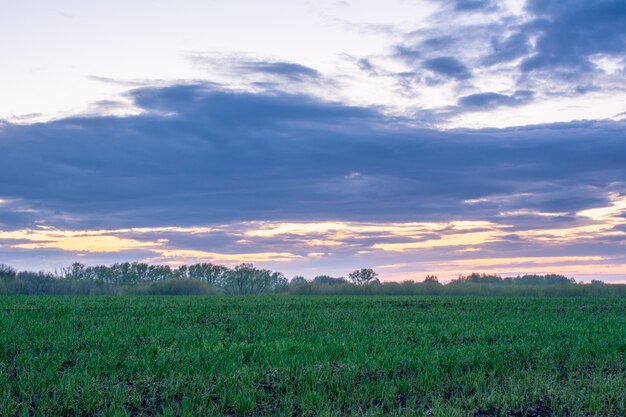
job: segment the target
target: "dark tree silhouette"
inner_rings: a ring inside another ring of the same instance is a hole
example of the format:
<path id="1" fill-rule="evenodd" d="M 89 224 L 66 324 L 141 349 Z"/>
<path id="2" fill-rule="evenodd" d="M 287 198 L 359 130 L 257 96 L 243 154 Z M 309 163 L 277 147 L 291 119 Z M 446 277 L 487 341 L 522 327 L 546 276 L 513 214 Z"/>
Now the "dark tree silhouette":
<path id="1" fill-rule="evenodd" d="M 367 268 L 363 268 L 359 270 L 356 270 L 349 274 L 350 279 L 354 284 L 361 285 L 369 283 L 373 280 L 377 279 L 378 275 L 373 269 Z"/>

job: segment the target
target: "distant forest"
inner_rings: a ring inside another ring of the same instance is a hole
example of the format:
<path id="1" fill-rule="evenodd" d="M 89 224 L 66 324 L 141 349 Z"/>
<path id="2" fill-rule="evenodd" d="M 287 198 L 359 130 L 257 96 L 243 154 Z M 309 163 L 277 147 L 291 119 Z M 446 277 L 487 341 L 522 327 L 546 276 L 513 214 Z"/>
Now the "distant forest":
<path id="1" fill-rule="evenodd" d="M 44 272 L 18 271 L 8 265 L 0 264 L 0 294 L 5 295 L 227 295 L 272 294 L 319 295 L 505 295 L 532 296 L 626 296 L 626 285 L 605 285 L 603 281 L 595 280 L 588 284 L 577 283 L 574 279 L 555 274 L 508 277 L 475 273 L 460 276 L 446 284 L 441 284 L 435 275 L 427 275 L 423 281 L 381 282 L 376 272 L 367 268 L 356 270 L 346 278 L 321 275 L 309 281 L 298 275 L 289 280 L 281 273 L 255 267 L 251 264 L 242 264 L 232 268 L 209 263 L 202 263 L 174 268 L 167 265 L 152 265 L 136 262 L 130 263 L 126 262 L 105 266 L 87 266 L 78 262 L 55 273 Z"/>

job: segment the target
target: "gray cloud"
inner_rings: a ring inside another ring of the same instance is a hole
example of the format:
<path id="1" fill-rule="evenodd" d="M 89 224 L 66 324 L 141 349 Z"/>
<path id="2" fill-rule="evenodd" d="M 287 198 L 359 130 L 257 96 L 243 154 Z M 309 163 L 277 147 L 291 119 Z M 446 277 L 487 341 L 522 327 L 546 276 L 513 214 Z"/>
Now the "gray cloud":
<path id="1" fill-rule="evenodd" d="M 517 106 L 527 104 L 533 100 L 534 94 L 530 91 L 520 90 L 511 95 L 501 94 L 492 92 L 480 93 L 464 96 L 459 99 L 457 104 L 460 110 L 486 110 L 503 106 Z"/>
<path id="2" fill-rule="evenodd" d="M 245 61 L 241 61 L 235 65 L 236 70 L 243 72 L 254 73 L 260 73 L 278 76 L 287 78 L 291 80 L 296 80 L 301 81 L 305 79 L 313 79 L 320 78 L 321 74 L 317 71 L 311 68 L 302 65 L 286 62 Z"/>
<path id="3" fill-rule="evenodd" d="M 608 80 L 602 68 L 597 65 L 597 58 L 606 57 L 623 62 L 626 58 L 626 3 L 620 0 L 530 0 L 526 3 L 523 15 L 514 15 L 498 2 L 469 0 L 444 3 L 440 12 L 434 16 L 435 23 L 430 26 L 406 33 L 402 42 L 394 46 L 389 57 L 407 64 L 411 71 L 433 71 L 438 78 L 413 77 L 408 85 L 405 77 L 396 76 L 399 87 L 409 94 L 418 94 L 420 85 L 430 85 L 447 80 L 472 81 L 481 74 L 508 78 L 521 90 L 533 90 L 536 96 L 573 96 L 616 89 L 616 80 Z M 468 12 L 493 12 L 493 19 L 485 22 L 467 16 Z M 386 74 L 379 70 L 378 74 Z"/>
<path id="4" fill-rule="evenodd" d="M 497 10 L 498 6 L 497 1 L 489 0 L 453 0 L 454 10 L 459 11 L 465 12 L 470 11 L 490 11 Z"/>
<path id="5" fill-rule="evenodd" d="M 440 57 L 428 59 L 423 62 L 423 67 L 445 77 L 461 80 L 467 79 L 471 77 L 471 73 L 468 67 L 455 58 L 447 56 L 445 57 Z"/>
<path id="6" fill-rule="evenodd" d="M 250 76 L 266 76 L 272 79 L 294 82 L 314 81 L 322 78 L 322 75 L 315 69 L 296 63 L 281 61 L 276 61 L 238 57 L 217 57 L 199 54 L 194 54 L 187 57 L 194 63 L 198 65 L 211 67 L 215 70 L 226 71 L 231 75 Z"/>
<path id="7" fill-rule="evenodd" d="M 522 28 L 523 34 L 538 36 L 533 53 L 522 61 L 521 69 L 526 72 L 552 68 L 557 69 L 563 76 L 576 77 L 579 72 L 593 71 L 594 67 L 590 59 L 595 54 L 624 55 L 626 51 L 626 3 L 620 0 L 529 0 L 525 8 L 535 16 L 534 20 Z"/>
<path id="8" fill-rule="evenodd" d="M 2 223 L 58 222 L 75 227 L 158 225 L 191 225 L 262 219 L 432 220 L 469 217 L 491 219 L 502 209 L 530 208 L 546 211 L 574 211 L 606 202 L 606 193 L 624 186 L 626 147 L 621 123 L 584 122 L 501 130 L 444 132 L 410 127 L 409 120 L 389 119 L 373 110 L 320 101 L 307 96 L 276 93 L 257 94 L 229 92 L 213 85 L 196 84 L 134 90 L 130 96 L 145 113 L 127 117 L 82 117 L 32 125 L 5 125 L 0 132 L 0 148 L 5 161 L 0 176 L 1 198 L 15 200 L 33 212 L 8 214 L 6 206 Z M 510 105 L 510 100 L 522 100 L 519 95 L 477 95 L 465 97 L 464 106 Z M 530 197 L 496 205 L 467 205 L 463 200 L 527 193 Z M 556 189 L 572 190 L 566 199 L 553 193 Z"/>

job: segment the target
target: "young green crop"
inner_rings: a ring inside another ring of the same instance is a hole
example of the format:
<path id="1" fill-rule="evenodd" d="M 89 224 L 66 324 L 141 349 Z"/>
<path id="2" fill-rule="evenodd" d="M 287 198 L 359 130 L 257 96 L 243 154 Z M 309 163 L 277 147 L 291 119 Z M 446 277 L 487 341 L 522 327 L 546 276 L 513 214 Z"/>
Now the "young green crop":
<path id="1" fill-rule="evenodd" d="M 626 416 L 626 299 L 409 297 L 307 297 L 269 296 L 265 297 L 0 297 L 0 416 L 153 416 L 246 415 L 325 416 L 363 415 L 474 416 Z"/>

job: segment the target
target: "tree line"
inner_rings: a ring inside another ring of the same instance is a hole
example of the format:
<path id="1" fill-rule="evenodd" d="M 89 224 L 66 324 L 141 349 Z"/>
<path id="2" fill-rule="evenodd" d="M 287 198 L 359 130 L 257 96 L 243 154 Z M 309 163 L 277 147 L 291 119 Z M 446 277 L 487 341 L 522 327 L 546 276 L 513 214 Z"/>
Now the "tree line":
<path id="1" fill-rule="evenodd" d="M 210 263 L 201 263 L 176 267 L 135 262 L 126 262 L 109 265 L 88 266 L 77 262 L 54 273 L 46 272 L 18 271 L 6 265 L 0 264 L 0 294 L 14 294 L 41 295 L 45 294 L 128 295 L 158 294 L 167 295 L 213 295 L 228 294 L 235 295 L 276 294 L 280 293 L 308 295 L 356 294 L 371 295 L 536 295 L 573 296 L 596 295 L 626 296 L 626 285 L 606 285 L 598 279 L 583 285 L 570 278 L 556 274 L 503 277 L 496 275 L 475 273 L 460 276 L 444 285 L 433 275 L 427 275 L 423 281 L 381 282 L 376 272 L 368 268 L 358 269 L 349 274 L 347 278 L 320 275 L 310 280 L 298 275 L 289 280 L 283 274 L 244 263 L 232 268 Z"/>

